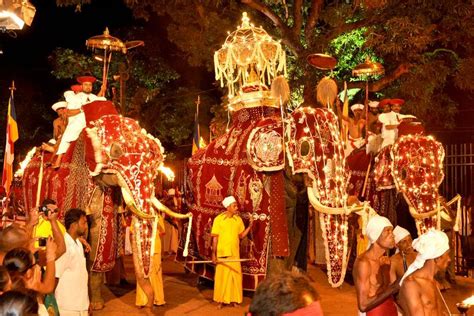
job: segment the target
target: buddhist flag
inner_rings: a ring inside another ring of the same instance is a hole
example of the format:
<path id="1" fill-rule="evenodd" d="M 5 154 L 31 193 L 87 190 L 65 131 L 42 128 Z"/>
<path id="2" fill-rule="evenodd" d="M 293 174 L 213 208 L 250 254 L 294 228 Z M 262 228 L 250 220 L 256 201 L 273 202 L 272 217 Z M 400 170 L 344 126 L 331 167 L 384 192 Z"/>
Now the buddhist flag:
<path id="1" fill-rule="evenodd" d="M 196 110 L 194 124 L 193 139 L 192 150 L 192 154 L 194 154 L 197 150 L 201 148 L 201 141 L 199 123 L 199 109 L 200 101 L 200 97 L 199 95 L 195 105 L 197 105 Z"/>
<path id="2" fill-rule="evenodd" d="M 13 178 L 13 172 L 14 150 L 14 144 L 19 137 L 18 128 L 16 120 L 16 114 L 14 105 L 14 101 L 13 92 L 14 88 L 11 89 L 11 94 L 8 105 L 7 119 L 6 130 L 6 142 L 4 154 L 4 159 L 2 179 L 2 185 L 5 189 L 7 197 L 10 192 L 10 188 Z"/>

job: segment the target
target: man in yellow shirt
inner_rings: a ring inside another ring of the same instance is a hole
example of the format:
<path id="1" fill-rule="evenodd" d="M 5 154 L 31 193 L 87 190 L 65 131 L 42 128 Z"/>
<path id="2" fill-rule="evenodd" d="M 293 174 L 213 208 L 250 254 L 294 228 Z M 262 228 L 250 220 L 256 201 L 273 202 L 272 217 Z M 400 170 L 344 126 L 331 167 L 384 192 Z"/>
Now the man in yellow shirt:
<path id="1" fill-rule="evenodd" d="M 39 245 L 38 238 L 44 238 L 53 237 L 57 245 L 57 258 L 59 258 L 66 250 L 64 239 L 65 227 L 61 222 L 57 220 L 58 212 L 58 208 L 55 201 L 51 199 L 47 198 L 43 202 L 40 207 L 39 213 L 39 217 L 38 222 L 34 228 L 33 236 L 35 240 L 35 247 L 41 247 L 46 245 Z"/>
<path id="2" fill-rule="evenodd" d="M 212 248 L 212 260 L 216 265 L 214 284 L 214 291 L 213 300 L 219 303 L 218 309 L 222 308 L 224 304 L 228 304 L 232 303 L 236 306 L 242 302 L 243 293 L 242 280 L 241 263 L 236 260 L 240 260 L 240 240 L 246 237 L 251 228 L 254 220 L 251 217 L 249 225 L 245 230 L 244 224 L 239 214 L 239 209 L 236 200 L 233 196 L 229 196 L 224 199 L 222 203 L 226 209 L 226 211 L 218 215 L 213 222 L 211 233 L 213 239 Z M 229 261 L 235 260 L 235 262 L 222 262 L 222 260 Z"/>

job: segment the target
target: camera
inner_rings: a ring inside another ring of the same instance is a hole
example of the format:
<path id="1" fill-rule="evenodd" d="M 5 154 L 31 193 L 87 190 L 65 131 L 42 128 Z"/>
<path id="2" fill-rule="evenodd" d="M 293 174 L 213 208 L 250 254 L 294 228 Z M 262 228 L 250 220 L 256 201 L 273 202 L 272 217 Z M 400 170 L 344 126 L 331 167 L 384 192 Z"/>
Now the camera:
<path id="1" fill-rule="evenodd" d="M 42 213 L 47 217 L 49 213 L 49 210 L 47 206 L 41 205 L 43 206 L 39 206 L 39 213 Z"/>
<path id="2" fill-rule="evenodd" d="M 41 237 L 39 238 L 38 239 L 38 243 L 39 247 L 45 247 L 47 242 L 47 238 Z"/>

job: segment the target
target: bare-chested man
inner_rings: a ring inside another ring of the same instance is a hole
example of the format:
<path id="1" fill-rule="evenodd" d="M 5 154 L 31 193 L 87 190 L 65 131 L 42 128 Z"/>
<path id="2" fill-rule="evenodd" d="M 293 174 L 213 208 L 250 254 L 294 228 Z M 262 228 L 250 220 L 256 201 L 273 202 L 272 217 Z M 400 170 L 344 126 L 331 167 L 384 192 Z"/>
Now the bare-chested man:
<path id="1" fill-rule="evenodd" d="M 53 122 L 53 136 L 57 143 L 58 142 L 59 142 L 66 128 L 68 120 L 67 115 L 67 102 L 63 101 L 60 101 L 55 103 L 52 107 L 53 110 L 58 113 L 58 118 L 56 118 Z"/>
<path id="2" fill-rule="evenodd" d="M 393 226 L 387 218 L 377 215 L 370 219 L 367 225 L 366 232 L 371 244 L 368 250 L 360 255 L 356 260 L 354 265 L 353 274 L 356 290 L 358 307 L 361 312 L 365 312 L 367 316 L 397 316 L 397 308 L 393 299 L 393 295 L 398 292 L 399 287 L 398 282 L 390 283 L 390 278 L 389 274 L 390 262 L 388 258 L 384 255 L 386 251 L 394 247 L 395 243 L 393 233 Z"/>
<path id="3" fill-rule="evenodd" d="M 351 110 L 354 114 L 354 118 L 341 115 L 341 117 L 345 124 L 348 124 L 348 141 L 346 147 L 345 153 L 346 157 L 354 150 L 359 148 L 363 146 L 365 142 L 363 132 L 365 127 L 366 121 L 363 117 L 364 109 L 364 105 L 360 104 L 355 104 L 351 106 Z"/>
<path id="4" fill-rule="evenodd" d="M 373 134 L 379 134 L 380 132 L 380 126 L 378 121 L 379 111 L 379 107 L 378 109 L 379 102 L 377 101 L 371 101 L 369 102 L 368 123 L 368 130 Z"/>
<path id="5" fill-rule="evenodd" d="M 369 152 L 377 153 L 380 149 L 382 142 L 381 130 L 382 124 L 378 121 L 379 115 L 379 101 L 369 101 L 368 123 L 368 127 L 367 148 L 367 154 L 371 153 Z"/>
<path id="6" fill-rule="evenodd" d="M 393 231 L 395 238 L 396 247 L 398 248 L 399 252 L 398 252 L 390 258 L 391 263 L 390 266 L 390 281 L 393 282 L 402 278 L 408 267 L 412 263 L 413 263 L 417 255 L 417 254 L 412 245 L 412 238 L 409 231 L 402 227 L 396 226 Z"/>
<path id="7" fill-rule="evenodd" d="M 413 247 L 418 253 L 416 259 L 409 267 L 401 281 L 400 298 L 400 303 L 405 315 L 410 316 L 415 315 L 434 316 L 451 315 L 438 288 L 434 276 L 439 271 L 444 271 L 450 263 L 449 250 L 449 239 L 445 233 L 437 230 L 430 230 L 413 241 Z"/>
<path id="8" fill-rule="evenodd" d="M 51 152 L 55 152 L 62 136 L 66 128 L 68 120 L 66 106 L 67 108 L 67 102 L 63 101 L 60 101 L 53 104 L 52 109 L 58 114 L 58 118 L 53 121 L 53 138 L 48 141 L 48 143 L 42 143 L 41 149 Z"/>

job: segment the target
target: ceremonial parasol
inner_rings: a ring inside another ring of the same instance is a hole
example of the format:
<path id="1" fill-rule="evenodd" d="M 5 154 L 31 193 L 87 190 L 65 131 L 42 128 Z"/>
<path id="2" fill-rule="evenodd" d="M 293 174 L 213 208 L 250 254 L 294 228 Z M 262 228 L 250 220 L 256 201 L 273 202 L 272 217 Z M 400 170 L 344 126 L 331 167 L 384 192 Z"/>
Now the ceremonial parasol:
<path id="1" fill-rule="evenodd" d="M 352 74 L 354 76 L 365 78 L 366 82 L 366 87 L 365 102 L 364 107 L 365 105 L 366 122 L 368 122 L 368 80 L 369 76 L 374 75 L 383 75 L 385 71 L 383 65 L 377 62 L 371 61 L 369 56 L 364 63 L 358 65 L 353 69 Z M 366 141 L 368 136 L 368 124 L 366 124 L 365 128 L 366 137 Z"/>
<path id="2" fill-rule="evenodd" d="M 115 37 L 110 35 L 107 27 L 102 35 L 94 36 L 86 40 L 86 47 L 93 49 L 100 49 L 104 50 L 104 54 L 103 63 L 104 63 L 103 70 L 103 86 L 107 86 L 107 77 L 111 59 L 113 51 L 120 52 L 124 54 L 127 52 L 127 48 L 124 42 L 119 39 Z"/>
<path id="3" fill-rule="evenodd" d="M 336 66 L 337 62 L 336 58 L 326 54 L 316 53 L 315 54 L 311 54 L 307 56 L 307 62 L 312 66 L 318 69 L 323 70 L 333 70 Z"/>

